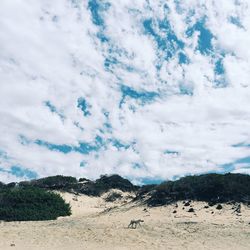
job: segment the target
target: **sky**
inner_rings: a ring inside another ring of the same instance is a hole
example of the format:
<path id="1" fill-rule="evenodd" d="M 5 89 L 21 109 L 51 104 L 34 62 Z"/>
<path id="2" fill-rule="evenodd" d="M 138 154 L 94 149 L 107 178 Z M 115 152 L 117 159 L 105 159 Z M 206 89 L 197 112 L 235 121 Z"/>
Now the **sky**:
<path id="1" fill-rule="evenodd" d="M 103 174 L 119 174 L 136 183 L 149 183 L 167 179 L 175 179 L 184 175 L 218 172 L 250 173 L 250 0 L 191 0 L 187 1 L 173 0 L 38 0 L 0 0 L 0 182 L 18 181 L 60 174 L 94 179 Z"/>

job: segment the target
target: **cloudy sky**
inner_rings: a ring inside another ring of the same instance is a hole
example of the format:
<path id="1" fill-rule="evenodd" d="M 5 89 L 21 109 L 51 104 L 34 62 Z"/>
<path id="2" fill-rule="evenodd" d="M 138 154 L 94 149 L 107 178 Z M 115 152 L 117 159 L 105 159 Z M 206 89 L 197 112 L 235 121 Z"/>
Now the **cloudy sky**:
<path id="1" fill-rule="evenodd" d="M 128 178 L 136 183 L 146 183 L 166 179 L 173 179 L 183 175 L 213 172 L 235 172 L 250 173 L 250 0 L 190 0 L 186 1 L 174 0 L 35 0 L 0 0 L 0 181 L 7 182 L 59 174 L 81 177 L 95 178 L 102 174 L 117 173 Z"/>

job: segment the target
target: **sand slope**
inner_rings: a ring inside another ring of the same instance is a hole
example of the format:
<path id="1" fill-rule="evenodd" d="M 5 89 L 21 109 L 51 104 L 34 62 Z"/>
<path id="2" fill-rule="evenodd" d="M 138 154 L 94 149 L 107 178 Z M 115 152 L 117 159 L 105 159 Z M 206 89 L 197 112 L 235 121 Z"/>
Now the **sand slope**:
<path id="1" fill-rule="evenodd" d="M 49 250 L 70 249 L 74 250 L 83 249 L 172 249 L 250 249 L 250 208 L 246 206 L 242 206 L 242 212 L 238 215 L 232 211 L 232 205 L 223 205 L 223 210 L 218 210 L 214 207 L 204 208 L 206 204 L 201 202 L 191 202 L 191 206 L 195 209 L 195 213 L 186 212 L 190 207 L 185 207 L 180 201 L 177 208 L 173 205 L 155 208 L 148 208 L 139 204 L 129 203 L 129 194 L 124 194 L 127 198 L 117 202 L 105 202 L 102 197 L 96 198 L 90 197 L 83 195 L 77 196 L 67 193 L 61 195 L 71 204 L 73 213 L 70 217 L 59 218 L 55 221 L 31 222 L 0 222 L 0 250 L 11 249 L 30 250 L 43 249 Z M 128 229 L 127 226 L 131 219 L 144 219 L 142 226 L 136 229 Z M 176 213 L 172 212 L 176 209 Z"/>

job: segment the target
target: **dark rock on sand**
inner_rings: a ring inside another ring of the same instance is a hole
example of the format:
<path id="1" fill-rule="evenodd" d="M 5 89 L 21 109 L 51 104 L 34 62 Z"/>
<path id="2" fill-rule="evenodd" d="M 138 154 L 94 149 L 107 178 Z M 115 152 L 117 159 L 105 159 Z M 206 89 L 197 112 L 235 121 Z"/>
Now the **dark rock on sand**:
<path id="1" fill-rule="evenodd" d="M 218 204 L 216 207 L 217 210 L 221 210 L 223 208 L 221 204 Z"/>
<path id="2" fill-rule="evenodd" d="M 190 206 L 190 202 L 188 201 L 184 203 L 184 206 Z"/>

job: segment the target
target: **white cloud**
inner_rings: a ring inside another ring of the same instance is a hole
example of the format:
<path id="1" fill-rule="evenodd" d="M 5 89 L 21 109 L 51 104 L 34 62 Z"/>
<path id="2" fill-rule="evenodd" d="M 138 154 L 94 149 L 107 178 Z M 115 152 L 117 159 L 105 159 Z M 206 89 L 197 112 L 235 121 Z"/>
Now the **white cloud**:
<path id="1" fill-rule="evenodd" d="M 8 181 L 22 179 L 7 172 L 16 165 L 35 171 L 40 176 L 59 174 L 65 174 L 95 178 L 101 174 L 115 172 L 129 177 L 135 181 L 145 177 L 156 178 L 170 178 L 174 176 L 220 170 L 226 164 L 235 163 L 235 172 L 249 170 L 246 166 L 238 167 L 237 160 L 250 156 L 250 147 L 233 147 L 242 142 L 250 144 L 250 90 L 249 83 L 250 75 L 249 48 L 250 10 L 247 0 L 200 1 L 194 0 L 186 2 L 182 1 L 176 7 L 176 0 L 169 1 L 169 9 L 164 8 L 165 1 L 110 1 L 110 6 L 99 12 L 104 22 L 104 26 L 94 25 L 87 1 L 58 0 L 54 1 L 44 0 L 35 1 L 1 0 L 0 5 L 0 78 L 0 152 L 5 152 L 5 156 L 0 154 L 0 181 Z M 157 28 L 157 20 L 168 20 L 177 38 L 185 44 L 181 51 L 188 56 L 189 64 L 179 64 L 178 51 L 168 60 L 164 59 L 167 51 L 160 47 L 167 39 L 161 29 Z M 102 137 L 105 145 L 101 146 L 98 152 L 83 154 L 73 150 L 67 154 L 37 145 L 35 140 L 40 140 L 56 145 L 67 145 L 78 148 L 80 142 L 95 143 L 96 136 Z M 206 28 L 214 35 L 211 44 L 213 50 L 208 56 L 196 49 L 201 35 L 198 29 L 189 38 L 186 33 L 196 22 L 204 19 Z M 89 104 L 90 116 L 83 116 L 83 112 L 77 107 L 78 97 L 84 97 Z M 143 21 L 150 18 L 155 21 L 154 30 L 158 37 L 146 33 L 143 27 Z M 138 92 L 127 93 L 124 103 L 119 107 L 122 96 L 120 84 L 130 87 Z M 221 77 L 215 74 L 215 63 L 218 58 L 222 59 L 224 72 Z M 160 95 L 143 104 L 144 99 L 151 98 L 142 91 L 155 91 Z M 225 88 L 218 88 L 216 80 L 223 78 L 225 82 Z M 107 60 L 118 60 L 107 69 L 104 65 Z M 115 139 L 128 147 L 119 147 L 111 144 Z M 31 141 L 24 146 L 20 140 L 21 135 Z M 57 112 L 52 112 L 45 104 L 48 100 Z M 238 24 L 230 21 L 232 17 L 237 19 Z M 108 40 L 101 43 L 100 35 Z M 189 92 L 181 94 L 180 87 Z M 82 161 L 86 162 L 85 167 L 79 167 Z M 159 71 L 156 65 L 161 65 Z"/>

